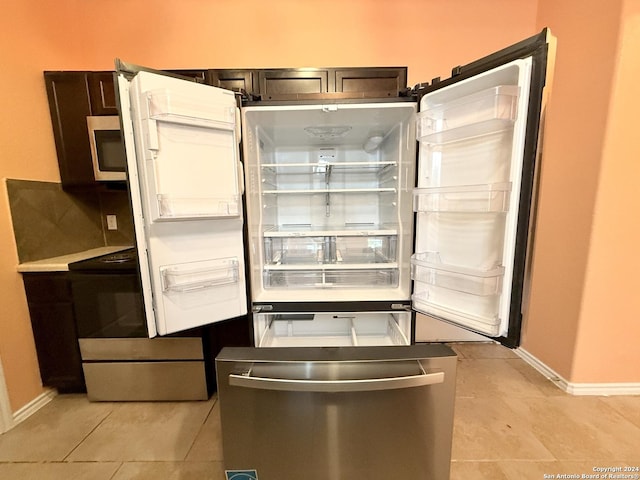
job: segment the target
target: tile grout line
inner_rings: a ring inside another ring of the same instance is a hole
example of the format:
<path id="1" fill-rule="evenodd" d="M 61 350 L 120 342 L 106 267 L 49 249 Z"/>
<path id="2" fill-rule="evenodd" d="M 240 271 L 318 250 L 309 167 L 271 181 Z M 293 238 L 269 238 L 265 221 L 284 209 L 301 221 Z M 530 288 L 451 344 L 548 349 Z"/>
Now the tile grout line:
<path id="1" fill-rule="evenodd" d="M 194 437 L 182 461 L 186 461 L 190 453 L 193 449 L 198 438 L 198 437 L 204 428 L 214 409 L 219 400 L 217 396 L 215 400 L 212 404 L 211 408 L 202 423 L 198 431 Z"/>
<path id="2" fill-rule="evenodd" d="M 118 467 L 114 472 L 113 475 L 108 479 L 111 480 L 115 479 L 118 474 L 123 467 L 125 462 L 123 460 Z"/>
<path id="3" fill-rule="evenodd" d="M 113 409 L 105 416 L 90 430 L 62 460 L 62 462 L 73 463 L 67 460 L 91 434 L 108 418 L 112 415 Z"/>

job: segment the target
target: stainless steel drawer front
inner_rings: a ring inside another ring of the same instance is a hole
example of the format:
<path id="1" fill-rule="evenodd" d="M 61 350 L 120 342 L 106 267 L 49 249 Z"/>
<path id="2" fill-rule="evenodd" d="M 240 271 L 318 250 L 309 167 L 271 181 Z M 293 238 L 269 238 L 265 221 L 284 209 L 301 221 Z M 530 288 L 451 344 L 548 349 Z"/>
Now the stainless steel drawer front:
<path id="1" fill-rule="evenodd" d="M 417 345 L 402 347 L 282 348 L 272 353 L 270 349 L 239 350 L 236 359 L 229 353 L 234 349 L 224 349 L 216 360 L 225 468 L 229 470 L 256 470 L 259 480 L 303 479 L 307 480 L 354 479 L 378 480 L 405 479 L 441 480 L 449 477 L 455 391 L 456 358 L 453 352 L 443 354 L 444 347 L 420 349 Z M 434 354 L 432 358 L 418 357 L 430 353 Z"/>

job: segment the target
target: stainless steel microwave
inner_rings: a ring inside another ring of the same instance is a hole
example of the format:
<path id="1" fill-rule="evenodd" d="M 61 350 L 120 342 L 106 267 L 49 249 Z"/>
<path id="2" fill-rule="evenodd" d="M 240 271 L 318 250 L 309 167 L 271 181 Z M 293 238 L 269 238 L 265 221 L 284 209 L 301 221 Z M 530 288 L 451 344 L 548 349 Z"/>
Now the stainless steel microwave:
<path id="1" fill-rule="evenodd" d="M 87 116 L 87 122 L 91 151 L 94 174 L 96 180 L 101 181 L 115 181 L 126 180 L 126 157 L 121 135 L 119 116 Z"/>

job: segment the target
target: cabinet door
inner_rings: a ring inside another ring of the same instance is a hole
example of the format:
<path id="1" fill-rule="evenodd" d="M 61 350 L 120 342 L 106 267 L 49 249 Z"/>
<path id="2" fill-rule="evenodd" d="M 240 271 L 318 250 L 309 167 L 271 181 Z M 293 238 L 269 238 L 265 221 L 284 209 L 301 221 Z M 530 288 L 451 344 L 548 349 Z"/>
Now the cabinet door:
<path id="1" fill-rule="evenodd" d="M 276 69 L 272 70 L 259 70 L 259 80 L 260 92 L 264 100 L 279 99 L 287 99 L 300 94 L 320 94 L 335 91 L 335 86 L 331 77 L 328 69 Z"/>
<path id="2" fill-rule="evenodd" d="M 399 92 L 406 88 L 407 76 L 407 67 L 380 67 L 376 68 L 361 68 L 335 69 L 335 92 L 367 93 L 367 96 L 386 97 L 394 97 L 399 95 Z"/>
<path id="3" fill-rule="evenodd" d="M 61 180 L 63 186 L 85 185 L 95 183 L 87 125 L 86 117 L 92 114 L 88 91 L 87 80 L 87 72 L 45 72 L 44 77 L 47 92 Z"/>
<path id="4" fill-rule="evenodd" d="M 61 392 L 85 392 L 85 386 L 76 328 L 75 319 L 68 278 L 63 274 L 24 274 L 24 281 L 36 349 L 43 385 L 56 388 Z"/>
<path id="5" fill-rule="evenodd" d="M 113 72 L 92 72 L 87 75 L 90 101 L 92 115 L 117 115 L 118 113 L 115 95 Z"/>
<path id="6" fill-rule="evenodd" d="M 177 70 L 166 70 L 166 71 L 180 75 L 186 77 L 194 79 L 198 83 L 209 83 L 209 75 L 208 70 L 189 70 L 179 69 Z"/>
<path id="7" fill-rule="evenodd" d="M 258 94 L 260 90 L 256 72 L 249 70 L 234 70 L 219 69 L 210 71 L 210 85 L 237 92 L 242 90 L 250 94 Z"/>

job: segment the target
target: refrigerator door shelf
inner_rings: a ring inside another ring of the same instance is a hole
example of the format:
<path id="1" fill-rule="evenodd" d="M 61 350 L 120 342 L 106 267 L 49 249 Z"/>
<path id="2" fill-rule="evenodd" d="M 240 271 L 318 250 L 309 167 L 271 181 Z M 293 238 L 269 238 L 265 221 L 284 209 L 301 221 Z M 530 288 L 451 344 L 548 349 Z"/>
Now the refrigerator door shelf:
<path id="1" fill-rule="evenodd" d="M 229 197 L 208 197 L 204 198 L 186 197 L 175 197 L 171 195 L 163 194 L 158 194 L 159 215 L 160 219 L 167 220 L 178 220 L 200 218 L 233 217 L 240 215 L 240 199 L 239 195 L 233 195 Z"/>
<path id="2" fill-rule="evenodd" d="M 414 189 L 414 211 L 419 212 L 507 212 L 509 207 L 510 183 L 441 187 L 420 188 Z"/>
<path id="3" fill-rule="evenodd" d="M 295 313 L 279 314 L 257 314 L 257 332 L 260 347 L 315 346 L 363 346 L 406 345 L 410 343 L 408 338 L 411 319 L 411 314 L 407 312 L 394 313 L 380 312 L 347 312 L 343 313 L 331 313 L 299 314 Z"/>
<path id="4" fill-rule="evenodd" d="M 419 141 L 433 143 L 444 143 L 483 135 L 512 127 L 517 115 L 517 103 L 519 89 L 517 85 L 500 85 L 458 99 L 431 106 L 430 108 L 418 114 L 417 135 Z"/>
<path id="5" fill-rule="evenodd" d="M 422 288 L 418 285 L 415 292 L 412 296 L 413 307 L 418 311 L 452 323 L 461 325 L 483 334 L 494 337 L 500 334 L 499 299 L 500 295 L 486 296 L 477 296 L 451 290 L 423 284 L 427 288 Z"/>
<path id="6" fill-rule="evenodd" d="M 237 258 L 230 258 L 226 259 L 219 259 L 185 264 L 160 267 L 161 274 L 163 281 L 163 291 L 181 293 L 210 288 L 238 282 L 239 275 L 238 268 L 239 263 Z"/>
<path id="7" fill-rule="evenodd" d="M 414 281 L 478 296 L 488 296 L 500 294 L 504 272 L 504 267 L 499 266 L 489 270 L 477 270 L 442 264 L 439 260 L 439 256 L 435 251 L 413 255 L 411 261 L 411 276 Z"/>
<path id="8" fill-rule="evenodd" d="M 415 253 L 438 252 L 442 263 L 447 265 L 476 270 L 490 270 L 499 265 L 503 265 L 503 257 L 505 222 L 505 213 L 427 212 L 420 212 L 417 217 L 423 228 L 416 241 Z"/>
<path id="9" fill-rule="evenodd" d="M 488 134 L 480 138 L 476 137 L 462 140 L 441 145 L 424 143 L 420 145 L 421 157 L 418 184 L 424 187 L 441 187 L 480 184 L 497 184 L 509 181 L 512 147 L 513 129 Z"/>
<path id="10" fill-rule="evenodd" d="M 189 96 L 179 94 L 168 89 L 158 89 L 145 92 L 146 96 L 148 114 L 147 118 L 160 121 L 185 124 L 187 125 L 230 130 L 235 130 L 236 114 L 236 107 L 225 104 L 219 104 L 209 101 L 202 101 Z"/>

